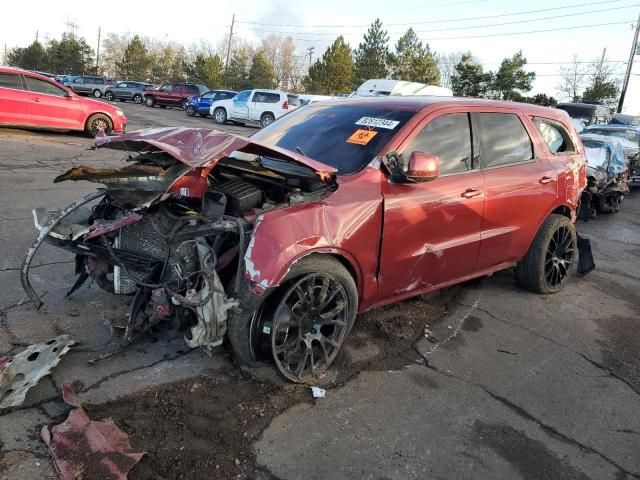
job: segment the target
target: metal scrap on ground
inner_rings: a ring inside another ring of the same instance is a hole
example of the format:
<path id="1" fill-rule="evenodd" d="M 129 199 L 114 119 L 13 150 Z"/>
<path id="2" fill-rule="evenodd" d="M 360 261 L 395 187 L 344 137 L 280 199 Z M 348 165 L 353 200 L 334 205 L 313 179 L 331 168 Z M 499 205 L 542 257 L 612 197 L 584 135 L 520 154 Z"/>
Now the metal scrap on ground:
<path id="1" fill-rule="evenodd" d="M 61 356 L 65 354 L 75 342 L 67 335 L 61 335 L 47 342 L 30 345 L 26 349 L 12 357 L 8 356 L 0 357 L 0 408 L 7 408 L 21 405 L 24 401 L 28 390 L 38 383 L 40 379 L 50 373 L 51 369 L 57 365 Z"/>
<path id="2" fill-rule="evenodd" d="M 71 411 L 68 418 L 64 422 L 49 429 L 45 424 L 41 431 L 41 437 L 51 451 L 57 472 L 61 480 L 93 479 L 110 480 L 126 480 L 128 473 L 134 465 L 140 461 L 144 453 L 134 452 L 129 441 L 128 435 L 118 428 L 112 420 L 94 421 L 89 418 L 82 406 L 80 400 L 68 384 L 63 384 L 63 397 L 66 403 L 76 408 Z"/>

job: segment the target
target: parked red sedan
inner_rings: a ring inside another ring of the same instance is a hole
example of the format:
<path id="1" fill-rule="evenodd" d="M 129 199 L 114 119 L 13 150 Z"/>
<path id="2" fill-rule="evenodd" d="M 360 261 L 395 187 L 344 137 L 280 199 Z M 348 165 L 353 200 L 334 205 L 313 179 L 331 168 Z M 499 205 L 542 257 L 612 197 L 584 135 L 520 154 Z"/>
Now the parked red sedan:
<path id="1" fill-rule="evenodd" d="M 134 294 L 124 337 L 130 343 L 139 333 L 163 323 L 189 329 L 187 345 L 209 348 L 221 344 L 227 334 L 239 360 L 248 363 L 270 358 L 285 376 L 294 381 L 311 382 L 333 362 L 358 313 L 511 267 L 520 286 L 545 295 L 562 290 L 577 264 L 576 208 L 586 183 L 584 148 L 565 111 L 523 104 L 445 97 L 398 97 L 342 100 L 315 103 L 287 114 L 249 138 L 202 128 L 171 127 L 133 132 L 117 137 L 102 137 L 95 142 L 99 147 L 141 152 L 122 169 L 75 167 L 53 181 L 85 180 L 107 185 L 48 219 L 46 207 L 35 211 L 41 230 L 24 263 L 22 283 L 37 307 L 42 303 L 28 283 L 28 265 L 42 240 L 76 253 L 79 278 L 73 289 L 92 276 L 98 286 L 116 294 Z M 95 208 L 79 208 L 99 200 Z"/>
<path id="2" fill-rule="evenodd" d="M 101 128 L 107 133 L 125 133 L 127 121 L 123 111 L 104 102 L 81 98 L 71 90 L 42 75 L 14 68 L 0 67 L 0 126 L 8 126 L 62 130 L 73 130 L 84 131 L 94 137 Z"/>

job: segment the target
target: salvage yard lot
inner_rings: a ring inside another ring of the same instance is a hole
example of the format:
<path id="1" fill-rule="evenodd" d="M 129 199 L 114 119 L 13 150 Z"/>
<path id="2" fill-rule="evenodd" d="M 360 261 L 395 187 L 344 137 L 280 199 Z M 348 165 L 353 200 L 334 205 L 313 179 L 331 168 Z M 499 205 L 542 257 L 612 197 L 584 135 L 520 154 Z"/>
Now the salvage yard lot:
<path id="1" fill-rule="evenodd" d="M 68 299 L 63 296 L 74 282 L 72 255 L 44 246 L 33 263 L 32 282 L 46 303 L 39 312 L 26 302 L 19 281 L 19 266 L 35 234 L 30 212 L 38 206 L 62 207 L 95 188 L 92 184 L 68 182 L 54 186 L 50 180 L 74 165 L 121 165 L 124 154 L 112 150 L 88 151 L 91 141 L 79 135 L 0 129 L 0 245 L 0 354 L 13 350 L 15 342 L 39 342 L 67 332 L 79 342 L 63 359 L 53 373 L 30 391 L 24 406 L 0 412 L 0 479 L 35 479 L 56 477 L 39 432 L 43 424 L 59 424 L 69 412 L 58 394 L 64 382 L 72 383 L 93 419 L 111 418 L 129 437 L 135 449 L 147 453 L 129 475 L 129 479 L 298 478 L 543 479 L 640 479 L 640 191 L 632 192 L 619 213 L 578 224 L 578 231 L 592 241 L 597 269 L 585 278 L 575 279 L 557 295 L 539 296 L 517 288 L 508 271 L 428 297 L 411 300 L 359 316 L 351 335 L 324 382 L 327 397 L 313 400 L 308 386 L 285 384 L 271 369 L 239 370 L 222 347 L 210 357 L 200 350 L 189 351 L 183 341 L 164 332 L 142 338 L 126 351 L 88 366 L 110 336 L 104 322 L 122 324 L 128 301 L 105 293 L 94 285 L 86 285 Z M 179 125 L 213 128 L 213 120 L 186 116 L 183 111 L 117 103 L 129 117 L 129 129 Z M 224 130 L 249 136 L 256 129 L 227 125 Z"/>

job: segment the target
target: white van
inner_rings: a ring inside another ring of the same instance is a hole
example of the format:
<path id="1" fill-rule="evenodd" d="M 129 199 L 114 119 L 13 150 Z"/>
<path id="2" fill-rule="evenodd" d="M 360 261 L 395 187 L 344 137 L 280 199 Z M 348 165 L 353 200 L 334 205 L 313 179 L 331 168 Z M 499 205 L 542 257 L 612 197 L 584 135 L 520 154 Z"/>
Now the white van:
<path id="1" fill-rule="evenodd" d="M 356 90 L 352 96 L 446 96 L 453 96 L 452 90 L 447 88 L 415 82 L 409 82 L 400 80 L 384 79 L 372 79 L 366 81 Z"/>

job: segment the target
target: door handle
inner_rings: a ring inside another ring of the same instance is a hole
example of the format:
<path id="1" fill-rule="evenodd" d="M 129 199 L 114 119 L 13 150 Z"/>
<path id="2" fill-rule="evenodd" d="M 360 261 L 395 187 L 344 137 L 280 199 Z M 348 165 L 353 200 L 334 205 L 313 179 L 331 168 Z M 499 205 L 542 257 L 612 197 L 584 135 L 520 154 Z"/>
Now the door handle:
<path id="1" fill-rule="evenodd" d="M 41 99 L 37 98 L 32 99 L 35 101 L 33 102 L 40 102 L 40 100 Z"/>
<path id="2" fill-rule="evenodd" d="M 555 180 L 555 179 L 551 177 L 547 176 L 544 176 L 539 179 L 539 183 L 542 184 L 548 184 L 556 181 Z"/>
<path id="3" fill-rule="evenodd" d="M 461 194 L 462 197 L 467 198 L 472 198 L 480 195 L 483 193 L 479 190 L 473 189 L 468 189 L 462 193 Z"/>

